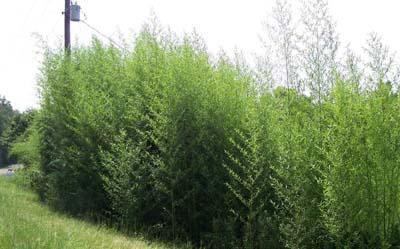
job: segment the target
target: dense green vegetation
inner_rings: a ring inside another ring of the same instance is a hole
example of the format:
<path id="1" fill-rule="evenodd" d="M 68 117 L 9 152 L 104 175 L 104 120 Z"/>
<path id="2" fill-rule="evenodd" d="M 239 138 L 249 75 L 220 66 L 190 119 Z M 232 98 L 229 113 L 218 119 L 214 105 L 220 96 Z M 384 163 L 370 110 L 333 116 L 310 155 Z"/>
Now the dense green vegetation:
<path id="1" fill-rule="evenodd" d="M 22 139 L 21 136 L 25 134 L 27 129 L 31 126 L 36 112 L 33 110 L 28 110 L 22 113 L 14 109 L 13 108 L 10 102 L 3 97 L 0 97 L 0 168 L 16 162 L 16 156 L 11 152 L 13 144 L 17 142 L 18 139 Z M 27 133 L 24 137 L 28 137 Z"/>
<path id="2" fill-rule="evenodd" d="M 353 53 L 348 53 L 344 62 L 337 59 L 338 40 L 324 0 L 304 1 L 302 17 L 302 35 L 297 35 L 287 1 L 278 0 L 274 14 L 276 25 L 272 26 L 274 50 L 269 51 L 254 71 L 238 56 L 233 60 L 224 55 L 217 58 L 210 57 L 202 40 L 195 34 L 180 38 L 153 25 L 146 26 L 136 38 L 132 47 L 122 50 L 93 39 L 91 45 L 76 47 L 67 55 L 60 49 L 50 49 L 46 51 L 40 82 L 41 94 L 41 108 L 32 124 L 12 147 L 12 152 L 30 167 L 27 175 L 43 200 L 55 208 L 73 215 L 110 222 L 121 229 L 141 232 L 175 241 L 190 241 L 200 248 L 395 248 L 400 245 L 400 157 L 400 102 L 398 78 L 394 73 L 393 59 L 376 34 L 371 35 L 366 48 L 367 63 L 361 63 Z"/>
<path id="3" fill-rule="evenodd" d="M 12 107 L 9 101 L 4 98 L 5 97 L 0 97 L 0 167 L 1 167 L 8 164 L 9 160 L 9 156 L 8 151 L 9 147 L 2 137 L 1 135 L 5 132 L 11 121 L 16 114 L 16 112 Z"/>
<path id="4" fill-rule="evenodd" d="M 214 66 L 197 37 L 187 37 L 181 42 L 174 41 L 172 37 L 160 38 L 145 30 L 137 39 L 133 53 L 123 54 L 114 47 L 106 47 L 96 40 L 90 47 L 74 50 L 69 58 L 65 59 L 62 53 L 49 54 L 44 69 L 44 77 L 42 82 L 44 98 L 38 124 L 41 140 L 41 152 L 43 177 L 46 184 L 44 196 L 52 205 L 73 213 L 94 214 L 114 219 L 121 225 L 136 228 L 149 227 L 153 234 L 207 243 L 224 238 L 228 232 L 225 222 L 234 222 L 229 211 L 232 200 L 227 200 L 225 185 L 229 177 L 223 165 L 227 158 L 225 151 L 229 149 L 230 140 L 236 136 L 236 129 L 246 124 L 246 114 L 254 110 L 254 94 L 250 90 L 250 77 L 237 71 L 234 66 L 222 58 Z M 223 243 L 235 243 L 233 234 L 232 239 L 228 239 Z"/>
<path id="5" fill-rule="evenodd" d="M 112 229 L 71 218 L 64 215 L 55 213 L 38 202 L 37 195 L 25 189 L 18 184 L 18 180 L 0 177 L 0 248 L 5 249 L 112 249 L 116 248 L 123 249 L 130 249 L 134 248 L 147 249 L 153 249 L 184 248 L 186 247 L 175 247 L 156 242 L 152 242 L 138 236 L 125 236 Z"/>

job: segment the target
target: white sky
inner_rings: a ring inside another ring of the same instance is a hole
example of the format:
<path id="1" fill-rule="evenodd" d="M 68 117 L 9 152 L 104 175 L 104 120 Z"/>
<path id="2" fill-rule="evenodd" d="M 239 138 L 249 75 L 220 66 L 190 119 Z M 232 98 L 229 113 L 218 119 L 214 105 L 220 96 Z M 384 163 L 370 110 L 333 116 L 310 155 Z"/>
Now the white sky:
<path id="1" fill-rule="evenodd" d="M 87 22 L 109 36 L 115 36 L 118 30 L 126 36 L 138 31 L 144 22 L 148 20 L 150 13 L 154 11 L 163 25 L 170 26 L 172 30 L 179 33 L 190 32 L 195 29 L 205 40 L 211 53 L 217 53 L 221 48 L 230 53 L 237 47 L 248 55 L 257 52 L 261 52 L 258 36 L 263 30 L 261 23 L 265 20 L 273 5 L 274 0 L 152 0 L 143 1 L 122 0 L 82 0 L 78 1 L 87 17 Z M 40 58 L 36 41 L 32 34 L 37 33 L 44 37 L 49 44 L 54 45 L 62 41 L 63 29 L 63 17 L 61 13 L 64 7 L 64 0 L 6 0 L 1 2 L 0 27 L 1 32 L 0 47 L 0 95 L 4 95 L 12 104 L 16 108 L 22 111 L 30 107 L 37 107 L 38 100 L 36 86 L 36 77 L 38 70 Z M 330 11 L 337 23 L 337 28 L 343 45 L 351 42 L 352 48 L 357 49 L 363 45 L 368 32 L 375 31 L 382 35 L 384 41 L 395 51 L 400 51 L 400 31 L 398 27 L 400 23 L 400 0 L 330 0 Z M 88 42 L 93 32 L 81 23 L 72 23 L 72 42 Z"/>

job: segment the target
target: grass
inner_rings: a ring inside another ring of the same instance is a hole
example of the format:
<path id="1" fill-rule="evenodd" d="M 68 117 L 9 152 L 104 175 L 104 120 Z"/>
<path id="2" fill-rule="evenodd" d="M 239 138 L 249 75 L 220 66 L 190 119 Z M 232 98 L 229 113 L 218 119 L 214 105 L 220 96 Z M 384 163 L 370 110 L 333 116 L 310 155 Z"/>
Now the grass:
<path id="1" fill-rule="evenodd" d="M 34 193 L 19 186 L 12 178 L 0 177 L 0 249 L 94 249 L 98 248 L 127 249 L 170 249 L 179 247 L 171 246 L 155 242 L 146 241 L 145 239 L 136 237 L 134 238 L 125 236 L 112 229 L 101 226 L 95 225 L 59 214 L 52 211 L 44 205 L 39 202 L 37 197 Z"/>

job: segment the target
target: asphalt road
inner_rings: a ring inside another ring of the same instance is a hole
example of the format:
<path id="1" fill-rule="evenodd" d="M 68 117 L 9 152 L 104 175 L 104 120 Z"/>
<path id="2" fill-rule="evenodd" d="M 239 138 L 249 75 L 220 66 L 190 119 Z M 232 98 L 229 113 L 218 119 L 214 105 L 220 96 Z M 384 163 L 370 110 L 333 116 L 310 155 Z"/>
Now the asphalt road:
<path id="1" fill-rule="evenodd" d="M 12 165 L 8 167 L 2 168 L 0 168 L 0 176 L 5 175 L 6 175 L 9 167 L 12 167 L 13 171 L 14 170 L 18 169 L 22 167 L 22 165 L 16 164 L 17 165 Z"/>
<path id="2" fill-rule="evenodd" d="M 0 175 L 6 175 L 7 171 L 7 168 L 1 168 L 0 171 Z"/>

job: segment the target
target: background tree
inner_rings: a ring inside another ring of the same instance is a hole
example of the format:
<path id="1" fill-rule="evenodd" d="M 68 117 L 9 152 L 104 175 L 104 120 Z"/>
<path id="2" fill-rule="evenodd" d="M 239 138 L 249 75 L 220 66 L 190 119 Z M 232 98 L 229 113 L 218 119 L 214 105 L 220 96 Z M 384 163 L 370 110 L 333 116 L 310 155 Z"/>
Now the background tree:
<path id="1" fill-rule="evenodd" d="M 0 139 L 2 146 L 6 152 L 7 158 L 6 157 L 7 162 L 11 164 L 17 162 L 16 158 L 10 153 L 10 149 L 17 139 L 25 133 L 32 124 L 36 113 L 37 112 L 33 110 L 29 110 L 22 113 L 16 112 L 4 130 Z"/>
<path id="2" fill-rule="evenodd" d="M 17 113 L 17 111 L 13 110 L 13 109 L 10 102 L 3 97 L 0 97 L 0 136 L 3 136 L 3 134 L 9 125 L 12 119 Z M 4 166 L 9 163 L 8 162 L 8 152 L 9 148 L 7 143 L 2 137 L 0 140 L 0 166 Z"/>
<path id="3" fill-rule="evenodd" d="M 263 39 L 264 46 L 269 47 L 270 53 L 265 55 L 273 62 L 273 72 L 274 82 L 281 84 L 288 88 L 296 88 L 299 92 L 303 90 L 299 80 L 298 69 L 299 58 L 298 57 L 298 49 L 297 45 L 298 41 L 297 32 L 294 22 L 291 8 L 292 8 L 291 4 L 285 0 L 277 0 L 273 9 L 272 18 L 265 23 L 265 27 L 268 35 Z"/>
<path id="4" fill-rule="evenodd" d="M 395 62 L 395 54 L 390 51 L 389 47 L 384 44 L 381 37 L 375 32 L 371 32 L 368 36 L 364 50 L 366 57 L 364 60 L 364 67 L 366 71 L 364 82 L 366 88 L 371 90 L 376 88 L 381 82 L 386 82 L 390 81 L 392 84 L 397 83 L 400 75 L 399 69 Z M 398 87 L 396 84 L 394 87 Z"/>

